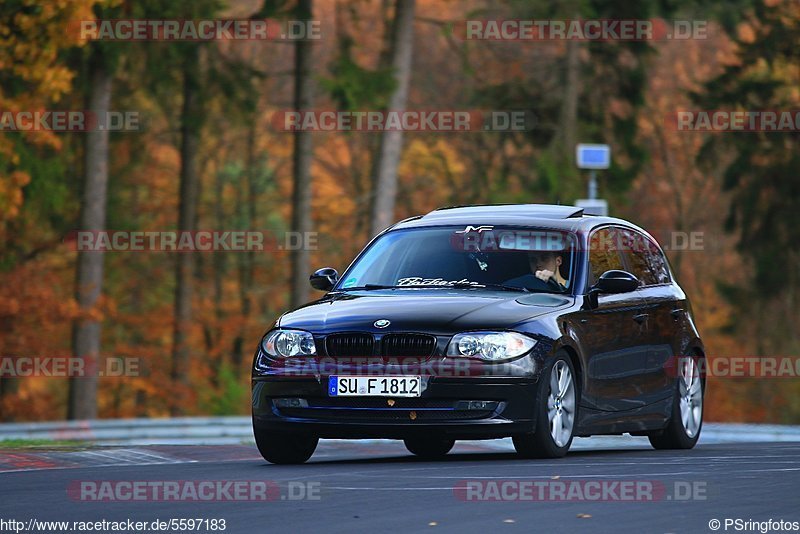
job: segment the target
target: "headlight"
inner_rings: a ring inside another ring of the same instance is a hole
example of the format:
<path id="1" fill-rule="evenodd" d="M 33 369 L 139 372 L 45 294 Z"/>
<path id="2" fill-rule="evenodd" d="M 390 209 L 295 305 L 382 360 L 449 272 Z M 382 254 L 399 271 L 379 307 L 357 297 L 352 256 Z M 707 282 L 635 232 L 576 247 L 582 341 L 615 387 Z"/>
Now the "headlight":
<path id="1" fill-rule="evenodd" d="M 448 345 L 447 356 L 475 358 L 490 361 L 499 361 L 521 356 L 529 351 L 536 345 L 536 341 L 519 333 L 511 332 L 466 332 L 454 336 Z"/>
<path id="2" fill-rule="evenodd" d="M 275 330 L 266 335 L 262 342 L 262 348 L 266 354 L 272 357 L 279 358 L 285 358 L 297 356 L 311 356 L 316 354 L 316 350 L 313 336 L 308 332 L 297 330 Z"/>

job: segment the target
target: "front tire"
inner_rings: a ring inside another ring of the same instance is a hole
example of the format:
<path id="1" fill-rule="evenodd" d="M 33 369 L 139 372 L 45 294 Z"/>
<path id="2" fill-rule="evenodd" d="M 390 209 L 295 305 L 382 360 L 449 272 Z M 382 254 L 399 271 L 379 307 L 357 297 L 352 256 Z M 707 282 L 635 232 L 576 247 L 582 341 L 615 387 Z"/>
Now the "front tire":
<path id="1" fill-rule="evenodd" d="M 454 445 L 455 440 L 443 438 L 412 438 L 403 440 L 408 451 L 421 458 L 428 459 L 440 459 L 447 455 Z"/>
<path id="2" fill-rule="evenodd" d="M 697 444 L 702 426 L 702 420 L 704 393 L 705 385 L 698 366 L 699 357 L 682 358 L 678 367 L 678 376 L 675 394 L 673 400 L 672 415 L 666 428 L 662 431 L 648 436 L 651 445 L 656 449 L 691 449 Z"/>
<path id="3" fill-rule="evenodd" d="M 553 458 L 564 457 L 571 446 L 578 408 L 578 386 L 573 365 L 568 355 L 560 350 L 544 369 L 540 378 L 535 399 L 537 414 L 535 431 L 531 434 L 513 436 L 513 444 L 519 455 L 526 458 Z"/>
<path id="4" fill-rule="evenodd" d="M 318 443 L 318 438 L 281 432 L 270 432 L 254 429 L 254 435 L 258 449 L 264 459 L 272 464 L 301 464 L 305 462 L 313 455 Z"/>

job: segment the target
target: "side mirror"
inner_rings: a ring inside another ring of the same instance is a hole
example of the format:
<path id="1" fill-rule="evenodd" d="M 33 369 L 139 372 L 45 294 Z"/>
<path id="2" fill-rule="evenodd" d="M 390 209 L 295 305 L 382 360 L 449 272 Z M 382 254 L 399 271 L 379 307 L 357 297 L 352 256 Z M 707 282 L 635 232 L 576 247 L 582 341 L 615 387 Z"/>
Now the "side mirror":
<path id="1" fill-rule="evenodd" d="M 595 308 L 598 304 L 597 299 L 599 294 L 603 293 L 610 294 L 614 294 L 631 292 L 637 290 L 639 286 L 639 281 L 637 277 L 630 273 L 622 270 L 608 270 L 601 275 L 597 282 L 590 290 L 588 295 L 591 308 Z"/>
<path id="2" fill-rule="evenodd" d="M 635 291 L 639 286 L 639 281 L 637 277 L 628 272 L 620 270 L 610 270 L 603 273 L 594 287 L 602 293 L 623 293 Z"/>
<path id="3" fill-rule="evenodd" d="M 309 281 L 311 286 L 315 289 L 322 291 L 330 291 L 339 280 L 339 275 L 338 270 L 328 267 L 315 271 L 310 277 Z"/>

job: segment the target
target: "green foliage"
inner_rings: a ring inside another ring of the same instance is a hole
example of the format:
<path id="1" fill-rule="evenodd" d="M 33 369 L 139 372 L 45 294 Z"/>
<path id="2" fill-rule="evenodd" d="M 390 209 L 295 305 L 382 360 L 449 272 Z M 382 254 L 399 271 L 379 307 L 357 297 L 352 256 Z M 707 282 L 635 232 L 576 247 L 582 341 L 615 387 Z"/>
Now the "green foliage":
<path id="1" fill-rule="evenodd" d="M 251 18 L 255 19 L 274 18 L 285 16 L 290 12 L 293 3 L 289 0 L 264 0 L 260 8 Z"/>
<path id="2" fill-rule="evenodd" d="M 201 408 L 203 413 L 207 413 L 213 415 L 237 415 L 242 413 L 243 407 L 248 406 L 249 388 L 249 383 L 243 379 L 241 372 L 237 373 L 237 370 L 232 368 L 231 364 L 225 363 L 220 367 L 217 377 L 219 394 L 214 394 L 206 400 L 204 404 Z"/>
<path id="3" fill-rule="evenodd" d="M 333 76 L 321 78 L 319 83 L 330 95 L 339 110 L 355 111 L 370 109 L 385 109 L 388 104 L 388 100 L 396 85 L 396 81 L 391 68 L 379 68 L 375 70 L 371 70 L 361 67 L 354 59 L 352 55 L 352 39 L 346 38 L 340 45 L 340 52 L 330 66 L 330 70 Z"/>
<path id="4" fill-rule="evenodd" d="M 578 45 L 590 58 L 581 61 L 579 75 L 577 140 L 609 143 L 615 148 L 614 166 L 601 177 L 604 196 L 620 200 L 638 174 L 647 158 L 646 150 L 637 142 L 637 122 L 639 109 L 644 102 L 647 77 L 647 63 L 656 50 L 647 42 L 627 41 L 592 41 Z M 474 93 L 474 105 L 490 106 L 494 109 L 531 109 L 537 118 L 537 126 L 527 134 L 529 143 L 543 150 L 537 154 L 533 163 L 538 178 L 532 182 L 532 192 L 552 201 L 572 202 L 573 198 L 583 195 L 586 177 L 575 169 L 571 154 L 575 147 L 562 147 L 557 134 L 564 126 L 560 115 L 566 80 L 565 57 L 560 57 L 556 70 L 562 77 L 558 90 L 534 77 L 523 79 L 502 80 L 498 82 L 482 81 Z M 572 20 L 577 18 L 588 19 L 647 19 L 660 16 L 667 17 L 689 2 L 661 2 L 653 0 L 638 2 L 616 2 L 608 0 L 584 0 L 569 2 L 528 2 L 513 0 L 508 2 L 512 11 L 511 18 Z M 629 116 L 611 115 L 609 128 L 609 104 L 613 101 L 623 101 L 633 109 Z"/>
<path id="5" fill-rule="evenodd" d="M 731 209 L 726 221 L 727 230 L 739 233 L 739 249 L 754 265 L 753 282 L 760 295 L 771 297 L 787 289 L 800 290 L 800 257 L 795 250 L 800 240 L 800 182 L 797 178 L 797 170 L 800 166 L 800 156 L 796 150 L 800 136 L 799 132 L 749 132 L 710 136 L 701 154 L 700 164 L 714 165 L 721 154 L 728 153 L 736 156 L 724 172 L 724 188 L 732 193 Z M 796 109 L 798 104 L 789 97 L 797 82 L 795 71 L 799 57 L 796 44 L 800 39 L 800 24 L 786 17 L 781 6 L 771 7 L 760 1 L 753 3 L 754 13 L 760 27 L 754 40 L 746 42 L 732 35 L 738 46 L 740 63 L 728 67 L 720 76 L 708 82 L 702 94 L 695 94 L 694 99 L 703 109 L 782 110 Z"/>
<path id="6" fill-rule="evenodd" d="M 79 212 L 79 202 L 74 184 L 78 181 L 74 164 L 77 155 L 75 143 L 65 142 L 65 146 L 60 152 L 45 146 L 34 146 L 23 142 L 20 134 L 10 133 L 9 137 L 15 138 L 14 149 L 19 158 L 18 170 L 25 172 L 30 176 L 30 182 L 22 189 L 25 200 L 21 207 L 20 217 L 9 224 L 15 234 L 13 238 L 0 244 L 0 270 L 12 269 L 19 261 L 61 241 L 74 226 L 74 222 Z"/>
<path id="7" fill-rule="evenodd" d="M 37 439 L 6 439 L 4 440 L 0 440 L 0 450 L 5 449 L 29 449 L 34 448 L 39 450 L 44 449 L 56 448 L 60 449 L 67 448 L 76 448 L 86 444 L 78 441 L 59 440 Z"/>

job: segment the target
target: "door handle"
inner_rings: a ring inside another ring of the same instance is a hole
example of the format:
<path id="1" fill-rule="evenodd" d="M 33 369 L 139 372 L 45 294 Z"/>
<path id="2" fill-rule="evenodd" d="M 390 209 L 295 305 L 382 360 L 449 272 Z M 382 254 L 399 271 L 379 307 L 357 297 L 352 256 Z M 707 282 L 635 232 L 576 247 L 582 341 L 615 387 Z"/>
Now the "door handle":
<path id="1" fill-rule="evenodd" d="M 650 314 L 644 313 L 636 315 L 632 318 L 639 324 L 641 324 L 646 321 Z"/>
<path id="2" fill-rule="evenodd" d="M 679 319 L 683 315 L 684 311 L 682 308 L 677 308 L 670 311 L 671 315 L 675 320 Z"/>

